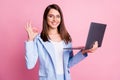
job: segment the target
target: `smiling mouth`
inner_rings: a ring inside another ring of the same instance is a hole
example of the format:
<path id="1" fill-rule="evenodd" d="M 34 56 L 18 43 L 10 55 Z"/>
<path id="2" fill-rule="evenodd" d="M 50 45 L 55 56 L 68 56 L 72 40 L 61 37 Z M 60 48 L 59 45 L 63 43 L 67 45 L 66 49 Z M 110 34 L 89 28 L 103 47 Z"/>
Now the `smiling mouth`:
<path id="1" fill-rule="evenodd" d="M 52 22 L 52 25 L 58 25 L 58 23 L 56 22 Z"/>

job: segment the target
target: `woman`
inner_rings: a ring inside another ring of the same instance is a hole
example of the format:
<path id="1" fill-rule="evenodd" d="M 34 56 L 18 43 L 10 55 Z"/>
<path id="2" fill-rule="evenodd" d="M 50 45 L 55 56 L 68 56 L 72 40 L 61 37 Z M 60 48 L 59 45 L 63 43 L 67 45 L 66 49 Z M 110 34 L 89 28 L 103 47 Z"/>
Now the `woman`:
<path id="1" fill-rule="evenodd" d="M 28 41 L 26 41 L 26 60 L 27 68 L 30 69 L 34 68 L 35 65 L 38 59 L 39 59 L 40 64 L 39 75 L 39 80 L 71 80 L 70 77 L 70 70 L 69 72 L 70 67 L 71 67 L 79 62 L 84 59 L 87 55 L 87 53 L 89 53 L 93 52 L 97 49 L 98 45 L 98 44 L 96 41 L 95 43 L 91 49 L 85 50 L 84 49 L 80 51 L 75 55 L 73 55 L 73 51 L 69 49 L 64 49 L 72 47 L 71 40 L 72 42 L 71 37 L 67 31 L 64 24 L 63 15 L 61 10 L 59 6 L 55 4 L 50 4 L 45 10 L 43 17 L 43 28 L 40 34 L 39 35 L 39 31 L 36 27 L 32 27 L 31 23 L 27 23 L 26 27 L 25 28 L 28 34 Z"/>

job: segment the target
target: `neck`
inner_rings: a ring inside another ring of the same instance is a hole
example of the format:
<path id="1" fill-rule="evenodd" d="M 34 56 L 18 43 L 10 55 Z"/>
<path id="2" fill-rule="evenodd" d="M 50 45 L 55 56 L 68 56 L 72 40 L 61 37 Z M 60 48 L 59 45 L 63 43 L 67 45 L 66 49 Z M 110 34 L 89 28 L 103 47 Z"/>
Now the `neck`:
<path id="1" fill-rule="evenodd" d="M 50 35 L 54 35 L 58 34 L 58 30 L 56 29 L 49 29 L 48 35 L 49 34 Z"/>

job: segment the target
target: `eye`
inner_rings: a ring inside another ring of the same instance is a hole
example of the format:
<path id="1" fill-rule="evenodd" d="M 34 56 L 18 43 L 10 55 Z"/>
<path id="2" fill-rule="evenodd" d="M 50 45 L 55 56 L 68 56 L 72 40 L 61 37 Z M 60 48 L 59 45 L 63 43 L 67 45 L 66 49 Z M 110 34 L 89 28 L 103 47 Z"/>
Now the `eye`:
<path id="1" fill-rule="evenodd" d="M 60 18 L 60 15 L 55 16 L 58 18 Z"/>
<path id="2" fill-rule="evenodd" d="M 51 18 L 54 16 L 51 14 L 49 14 L 48 17 Z"/>

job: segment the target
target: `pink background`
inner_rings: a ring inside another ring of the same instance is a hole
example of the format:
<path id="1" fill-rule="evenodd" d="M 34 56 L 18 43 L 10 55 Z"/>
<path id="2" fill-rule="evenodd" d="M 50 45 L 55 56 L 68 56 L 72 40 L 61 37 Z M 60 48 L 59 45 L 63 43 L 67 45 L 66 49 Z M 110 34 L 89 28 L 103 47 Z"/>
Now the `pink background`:
<path id="1" fill-rule="evenodd" d="M 107 24 L 107 28 L 105 34 L 102 47 L 98 49 L 95 53 L 91 54 L 84 60 L 80 63 L 71 68 L 71 72 L 72 80 L 120 80 L 120 50 L 119 52 L 120 46 L 119 48 L 120 42 L 120 0 L 65 0 L 15 0 L 0 0 L 0 80 L 36 80 L 39 78 L 37 77 L 38 71 L 38 62 L 35 68 L 31 70 L 27 70 L 24 57 L 25 53 L 24 42 L 27 38 L 27 33 L 25 32 L 24 25 L 25 27 L 27 21 L 31 20 L 32 24 L 35 26 L 39 27 L 41 31 L 41 29 L 43 12 L 47 5 L 51 3 L 57 3 L 62 9 L 64 16 L 65 22 L 67 29 L 71 35 L 73 40 L 73 46 L 83 46 L 85 43 L 87 37 L 89 26 L 91 21 L 105 23 Z M 73 51 L 76 52 L 78 51 Z"/>

